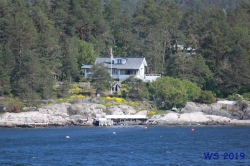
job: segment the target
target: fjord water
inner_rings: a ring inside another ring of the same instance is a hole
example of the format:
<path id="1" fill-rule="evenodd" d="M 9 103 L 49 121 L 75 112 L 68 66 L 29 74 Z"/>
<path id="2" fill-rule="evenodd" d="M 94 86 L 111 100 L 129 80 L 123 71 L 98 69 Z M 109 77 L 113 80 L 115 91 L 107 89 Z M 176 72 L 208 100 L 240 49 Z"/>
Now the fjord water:
<path id="1" fill-rule="evenodd" d="M 10 129 L 0 128 L 0 166 L 11 165 L 25 166 L 34 165 L 44 166 L 53 165 L 109 165 L 177 165 L 186 166 L 191 165 L 195 166 L 212 165 L 250 165 L 250 127 L 246 126 L 196 126 L 174 127 L 150 126 L 146 128 L 143 126 L 114 126 L 110 127 L 61 127 L 39 128 L 14 128 Z M 230 152 L 235 154 L 245 153 L 244 159 L 239 158 L 224 159 L 224 152 Z M 204 154 L 208 152 L 220 154 L 218 159 L 205 159 Z M 67 135 L 71 138 L 66 138 Z"/>

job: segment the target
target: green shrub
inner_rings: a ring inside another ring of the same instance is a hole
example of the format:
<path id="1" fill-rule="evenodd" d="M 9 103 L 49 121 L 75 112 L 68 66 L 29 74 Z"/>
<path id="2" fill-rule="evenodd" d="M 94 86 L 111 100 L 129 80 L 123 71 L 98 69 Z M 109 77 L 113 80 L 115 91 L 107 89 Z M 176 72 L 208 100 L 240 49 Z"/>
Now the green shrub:
<path id="1" fill-rule="evenodd" d="M 222 106 L 221 109 L 226 110 L 227 110 L 227 107 L 226 106 Z"/>
<path id="2" fill-rule="evenodd" d="M 250 93 L 248 92 L 246 93 L 244 93 L 243 96 L 244 100 L 246 100 L 250 101 Z"/>
<path id="3" fill-rule="evenodd" d="M 156 114 L 163 115 L 167 113 L 167 111 L 165 110 L 156 110 L 156 112 L 155 110 Z"/>
<path id="4" fill-rule="evenodd" d="M 108 108 L 109 108 L 114 104 L 110 103 L 107 103 L 104 105 Z"/>
<path id="5" fill-rule="evenodd" d="M 238 105 L 242 111 L 243 111 L 248 108 L 248 104 L 245 102 L 240 101 L 239 103 L 238 101 Z"/>
<path id="6" fill-rule="evenodd" d="M 154 111 L 149 111 L 151 112 L 147 115 L 150 117 L 151 117 L 157 113 Z"/>
<path id="7" fill-rule="evenodd" d="M 13 98 L 12 96 L 5 98 L 6 103 L 7 101 L 6 110 L 7 112 L 11 112 L 15 111 L 15 105 L 18 105 L 19 108 L 22 112 L 22 110 L 25 106 L 25 104 L 21 101 L 20 100 L 20 99 L 16 97 L 17 98 Z"/>
<path id="8" fill-rule="evenodd" d="M 198 101 L 198 102 L 207 104 L 211 104 L 215 102 L 215 98 L 212 92 L 210 91 L 201 91 Z"/>
<path id="9" fill-rule="evenodd" d="M 242 101 L 243 99 L 243 97 L 241 95 L 237 94 L 232 94 L 234 95 L 229 95 L 228 98 L 229 100 Z"/>
<path id="10" fill-rule="evenodd" d="M 124 98 L 127 98 L 128 92 L 126 90 L 122 90 L 121 92 L 121 96 Z"/>
<path id="11" fill-rule="evenodd" d="M 174 107 L 172 106 L 183 107 L 187 101 L 195 101 L 198 97 L 200 94 L 201 90 L 196 84 L 191 82 L 187 80 L 182 80 L 177 78 L 167 77 L 160 77 L 162 78 L 157 78 L 157 80 L 149 84 L 149 91 L 152 96 L 153 94 L 153 99 L 157 101 L 160 101 L 160 103 L 156 103 L 161 105 L 161 101 L 166 103 L 169 108 Z"/>
<path id="12" fill-rule="evenodd" d="M 58 98 L 58 103 L 69 103 L 69 100 L 66 98 L 60 98 L 59 100 Z"/>

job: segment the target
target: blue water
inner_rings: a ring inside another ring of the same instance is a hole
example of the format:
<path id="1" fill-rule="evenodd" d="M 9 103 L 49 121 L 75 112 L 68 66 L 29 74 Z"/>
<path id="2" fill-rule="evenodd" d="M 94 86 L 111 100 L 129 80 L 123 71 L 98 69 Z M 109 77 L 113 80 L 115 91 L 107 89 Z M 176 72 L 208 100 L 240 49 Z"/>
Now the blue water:
<path id="1" fill-rule="evenodd" d="M 11 128 L 13 129 L 0 128 L 0 166 L 11 165 L 25 166 L 36 165 L 42 166 L 55 165 L 55 166 L 74 165 L 141 165 L 139 166 L 148 165 L 197 166 L 212 165 L 239 165 L 246 166 L 250 165 L 250 127 L 244 126 L 222 126 L 210 127 L 206 126 L 170 127 L 165 127 L 153 126 L 146 129 L 142 126 L 121 127 L 115 126 L 113 127 L 62 127 L 40 128 Z M 218 159 L 205 159 L 204 152 L 218 153 Z M 223 159 L 226 152 L 232 152 L 231 159 Z M 190 131 L 194 127 L 194 132 Z M 68 140 L 66 136 L 70 137 Z M 243 159 L 243 152 L 245 155 Z"/>

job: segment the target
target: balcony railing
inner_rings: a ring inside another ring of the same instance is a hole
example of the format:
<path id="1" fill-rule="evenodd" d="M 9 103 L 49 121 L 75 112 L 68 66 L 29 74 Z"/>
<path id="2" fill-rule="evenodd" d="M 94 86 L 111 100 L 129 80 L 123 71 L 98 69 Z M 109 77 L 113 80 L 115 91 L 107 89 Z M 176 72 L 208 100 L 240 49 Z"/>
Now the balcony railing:
<path id="1" fill-rule="evenodd" d="M 160 78 L 161 74 L 146 74 L 143 76 L 159 76 Z"/>

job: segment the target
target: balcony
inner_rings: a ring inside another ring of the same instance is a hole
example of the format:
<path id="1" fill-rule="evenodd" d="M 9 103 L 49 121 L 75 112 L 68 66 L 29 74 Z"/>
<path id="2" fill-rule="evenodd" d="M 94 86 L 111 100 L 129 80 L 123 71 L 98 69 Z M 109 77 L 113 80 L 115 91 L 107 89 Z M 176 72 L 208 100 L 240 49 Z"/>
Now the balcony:
<path id="1" fill-rule="evenodd" d="M 161 74 L 145 74 L 144 76 L 145 82 L 152 82 L 156 80 L 157 78 L 161 77 Z"/>

